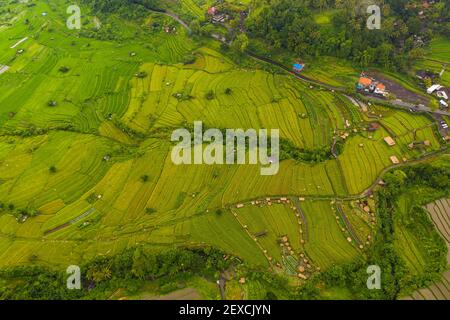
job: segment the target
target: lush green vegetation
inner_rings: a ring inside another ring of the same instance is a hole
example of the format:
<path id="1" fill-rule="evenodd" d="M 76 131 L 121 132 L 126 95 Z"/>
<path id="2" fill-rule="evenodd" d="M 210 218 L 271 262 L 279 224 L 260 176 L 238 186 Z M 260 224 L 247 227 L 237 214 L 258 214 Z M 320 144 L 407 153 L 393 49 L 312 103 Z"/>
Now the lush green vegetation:
<path id="1" fill-rule="evenodd" d="M 309 79 L 353 90 L 363 48 L 378 58 L 366 61 L 388 68 L 407 65 L 398 62 L 413 53 L 409 41 L 413 28 L 387 38 L 387 29 L 372 37 L 354 29 L 364 21 L 358 16 L 344 23 L 350 13 L 348 6 L 334 10 L 328 1 L 295 3 L 285 0 L 263 5 L 247 18 L 248 33 L 239 33 L 239 13 L 255 4 L 248 1 L 228 1 L 219 8 L 231 15 L 228 27 L 211 23 L 205 13 L 213 1 L 82 1 L 82 30 L 65 29 L 66 4 L 58 0 L 19 2 L 0 0 L 0 65 L 11 67 L 0 76 L 0 298 L 111 298 L 155 296 L 193 287 L 205 298 L 219 298 L 215 282 L 222 271 L 233 270 L 237 275 L 227 283 L 227 298 L 270 299 L 353 297 L 392 298 L 433 280 L 442 269 L 440 241 L 419 206 L 444 194 L 449 182 L 435 177 L 448 174 L 446 167 L 403 167 L 386 176 L 387 187 L 370 199 L 382 174 L 393 166 L 392 155 L 406 164 L 431 161 L 448 150 L 431 117 L 372 104 L 365 113 L 340 91 L 301 81 L 275 66 L 251 58 L 246 52 L 271 45 L 270 52 L 283 52 L 286 63 L 294 56 L 316 56 L 304 73 Z M 174 128 L 191 128 L 193 122 L 201 120 L 206 128 L 279 129 L 281 138 L 280 169 L 276 176 L 261 176 L 258 165 L 175 166 L 170 159 L 173 144 L 169 139 Z M 394 273 L 381 293 L 365 292 L 366 264 L 374 261 Z M 84 290 L 75 293 L 64 290 L 65 267 L 74 264 L 82 266 Z M 447 41 L 440 37 L 431 42 L 436 50 L 426 53 L 437 59 L 445 59 Z M 215 32 L 235 41 L 230 46 L 209 38 Z M 403 15 L 393 0 L 389 2 L 394 13 L 393 24 Z M 198 28 L 190 32 L 173 13 Z M 397 145 L 389 147 L 383 139 L 391 135 Z M 430 14 L 446 12 L 440 2 Z M 414 21 L 408 13 L 403 24 L 412 25 Z M 378 129 L 372 131 L 367 128 L 375 123 Z M 425 200 L 421 192 L 433 195 Z"/>
<path id="2" fill-rule="evenodd" d="M 231 259 L 224 261 L 222 253 L 214 249 L 184 250 L 175 249 L 161 253 L 156 253 L 145 247 L 137 247 L 128 249 L 112 257 L 96 258 L 81 267 L 81 273 L 82 285 L 80 290 L 69 290 L 66 285 L 68 274 L 37 266 L 22 266 L 5 269 L 0 272 L 0 299 L 78 299 L 82 298 L 97 299 L 108 299 L 119 289 L 125 289 L 125 294 L 133 295 L 149 281 L 157 284 L 158 292 L 163 293 L 177 289 L 180 282 L 188 280 L 198 274 L 212 281 L 218 272 L 225 270 L 233 263 Z"/>
<path id="3" fill-rule="evenodd" d="M 329 55 L 351 60 L 356 66 L 367 67 L 374 64 L 387 68 L 403 70 L 419 57 L 423 56 L 423 49 L 416 45 L 414 37 L 422 37 L 429 41 L 435 31 L 448 36 L 450 32 L 448 19 L 450 10 L 448 2 L 442 1 L 429 8 L 420 16 L 422 1 L 406 1 L 393 0 L 385 1 L 381 13 L 383 17 L 382 26 L 379 30 L 371 30 L 366 27 L 367 21 L 366 8 L 352 0 L 338 1 L 306 1 L 278 0 L 274 2 L 258 1 L 258 8 L 247 23 L 251 34 L 257 37 L 264 38 L 273 48 L 282 48 L 290 50 L 300 57 L 304 58 L 311 56 Z M 318 10 L 325 13 L 314 14 Z"/>

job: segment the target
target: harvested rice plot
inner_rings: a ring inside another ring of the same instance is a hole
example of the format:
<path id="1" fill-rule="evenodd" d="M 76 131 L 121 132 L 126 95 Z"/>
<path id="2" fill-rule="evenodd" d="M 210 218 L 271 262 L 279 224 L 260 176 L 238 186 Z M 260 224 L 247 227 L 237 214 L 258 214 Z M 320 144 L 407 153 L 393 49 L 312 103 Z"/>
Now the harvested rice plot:
<path id="1" fill-rule="evenodd" d="M 416 291 L 410 296 L 403 298 L 405 300 L 450 300 L 450 270 L 447 270 L 440 281 L 426 288 Z"/>
<path id="2" fill-rule="evenodd" d="M 429 216 L 446 243 L 448 248 L 447 257 L 447 263 L 450 264 L 450 199 L 443 198 L 427 205 L 425 207 L 429 214 Z M 450 270 L 447 270 L 443 275 L 440 281 L 431 285 L 432 286 L 415 291 L 411 296 L 403 298 L 407 300 L 450 300 Z"/>
<path id="3" fill-rule="evenodd" d="M 450 199 L 440 199 L 433 203 L 428 204 L 426 207 L 427 210 L 431 219 L 435 225 L 439 232 L 445 240 L 448 248 L 447 260 L 450 265 Z"/>

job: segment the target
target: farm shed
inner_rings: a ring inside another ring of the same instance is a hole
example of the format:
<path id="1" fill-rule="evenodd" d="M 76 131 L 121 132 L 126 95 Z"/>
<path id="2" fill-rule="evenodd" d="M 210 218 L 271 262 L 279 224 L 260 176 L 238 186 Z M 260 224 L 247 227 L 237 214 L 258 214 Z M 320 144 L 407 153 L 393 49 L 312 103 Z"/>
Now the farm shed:
<path id="1" fill-rule="evenodd" d="M 393 146 L 397 144 L 396 143 L 392 137 L 388 136 L 389 137 L 385 137 L 384 140 L 389 146 Z"/>
<path id="2" fill-rule="evenodd" d="M 438 97 L 444 99 L 444 100 L 448 100 L 448 96 L 446 92 L 444 91 L 438 91 L 437 94 Z"/>
<path id="3" fill-rule="evenodd" d="M 298 63 L 294 63 L 293 66 L 293 70 L 296 72 L 301 72 L 304 68 L 304 64 Z"/>
<path id="4" fill-rule="evenodd" d="M 437 84 L 436 84 L 434 85 L 433 85 L 427 89 L 427 93 L 430 94 L 431 94 L 437 90 L 439 90 L 443 88 L 441 85 Z"/>
<path id="5" fill-rule="evenodd" d="M 394 155 L 390 157 L 390 159 L 393 164 L 399 164 L 400 162 L 398 158 Z"/>

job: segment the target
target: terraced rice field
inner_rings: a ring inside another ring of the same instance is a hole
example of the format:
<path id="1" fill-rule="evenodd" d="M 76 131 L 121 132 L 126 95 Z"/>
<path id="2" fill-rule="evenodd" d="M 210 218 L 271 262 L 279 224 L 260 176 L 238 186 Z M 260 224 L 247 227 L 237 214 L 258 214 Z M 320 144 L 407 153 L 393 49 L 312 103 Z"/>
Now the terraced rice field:
<path id="1" fill-rule="evenodd" d="M 131 22 L 120 22 L 120 40 L 104 39 L 66 30 L 61 22 L 66 12 L 51 0 L 29 8 L 22 5 L 14 6 L 14 13 L 1 19 L 10 19 L 11 26 L 0 28 L 0 64 L 11 67 L 0 76 L 0 200 L 4 205 L 0 213 L 0 267 L 30 263 L 31 258 L 42 264 L 63 268 L 99 255 L 112 254 L 126 247 L 146 243 L 160 249 L 176 246 L 214 245 L 241 258 L 250 264 L 286 269 L 302 254 L 316 267 L 326 269 L 338 263 L 357 259 L 363 252 L 349 235 L 363 238 L 371 233 L 368 218 L 344 200 L 343 209 L 346 219 L 339 217 L 333 200 L 358 196 L 367 190 L 385 169 L 391 166 L 390 155 L 410 160 L 440 149 L 440 143 L 433 133 L 431 120 L 395 110 L 379 120 L 384 126 L 372 135 L 363 128 L 370 119 L 339 93 L 313 88 L 289 76 L 240 66 L 224 53 L 205 44 L 199 44 L 179 26 L 174 34 L 149 28 L 155 20 L 164 25 L 169 18 L 153 12 L 145 26 L 130 26 Z M 313 163 L 288 159 L 281 162 L 279 173 L 273 176 L 261 176 L 259 165 L 176 166 L 171 160 L 171 131 L 200 120 L 208 128 L 279 129 L 281 136 L 302 150 L 328 149 L 339 135 L 347 133 L 341 153 L 335 158 Z M 272 206 L 253 206 L 250 201 L 263 200 L 268 197 L 296 199 L 305 197 L 306 201 L 296 204 L 276 203 Z M 40 214 L 22 221 L 14 215 L 15 209 L 36 209 Z M 430 140 L 429 149 L 411 150 L 406 146 L 413 140 Z M 286 235 L 292 245 L 287 258 L 278 240 Z M 388 147 L 382 138 L 391 134 L 398 142 L 395 147 Z M 195 15 L 201 14 L 192 1 L 185 3 Z M 333 78 L 337 83 L 348 70 L 342 65 L 342 74 Z M 186 55 L 194 55 L 196 60 L 186 64 Z M 29 38 L 11 50 L 13 45 L 25 37 Z M 245 203 L 244 209 L 235 208 L 238 203 Z M 254 235 L 264 231 L 263 235 L 254 240 Z M 89 27 L 92 17 L 86 12 Z M 22 24 L 28 18 L 31 25 Z M 206 97 L 213 91 L 213 99 Z"/>
<path id="2" fill-rule="evenodd" d="M 432 72 L 439 75 L 444 68 L 445 70 L 442 76 L 438 81 L 441 85 L 448 87 L 450 86 L 450 73 L 448 67 L 449 62 L 450 64 L 450 40 L 440 37 L 432 40 L 430 46 L 430 48 L 423 59 L 417 61 L 414 67 L 417 70 L 427 70 Z"/>
<path id="3" fill-rule="evenodd" d="M 358 250 L 355 245 L 347 240 L 338 222 L 339 218 L 337 214 L 333 209 L 328 201 L 308 201 L 301 205 L 305 214 L 308 226 L 308 240 L 305 245 L 306 250 L 313 261 L 323 268 L 329 267 L 340 262 L 354 260 L 358 255 Z M 321 225 L 327 225 L 327 228 L 322 228 Z"/>
<path id="4" fill-rule="evenodd" d="M 450 199 L 442 199 L 435 202 L 427 205 L 427 210 L 429 213 L 430 217 L 435 225 L 439 232 L 445 240 L 448 248 L 450 249 Z M 447 260 L 450 265 L 450 251 L 449 249 L 447 259 Z"/>
<path id="5" fill-rule="evenodd" d="M 448 250 L 447 261 L 450 266 L 450 199 L 441 199 L 433 203 L 428 204 L 426 207 L 430 217 L 440 234 L 441 234 L 447 245 Z M 443 275 L 441 281 L 438 282 L 426 288 L 421 289 L 415 292 L 409 297 L 405 298 L 411 300 L 450 300 L 450 270 L 447 270 Z"/>
<path id="6" fill-rule="evenodd" d="M 430 54 L 430 58 L 440 61 L 445 62 L 449 62 L 450 60 L 450 42 L 449 40 L 444 38 L 445 37 L 439 37 L 441 38 L 436 38 L 431 41 L 430 48 L 431 46 Z"/>
<path id="7" fill-rule="evenodd" d="M 335 86 L 339 86 L 353 88 L 357 82 L 359 77 L 360 71 L 356 70 L 348 63 L 342 60 L 330 57 L 321 57 L 316 60 L 313 60 L 307 63 L 305 70 L 302 72 L 309 78 Z M 328 17 L 325 12 L 325 15 L 320 15 L 319 19 L 321 24 L 328 24 Z"/>
<path id="8" fill-rule="evenodd" d="M 204 16 L 205 12 L 204 8 L 201 8 L 197 0 L 182 0 L 181 3 L 183 11 L 187 11 L 188 12 L 194 16 L 198 18 L 202 18 Z"/>

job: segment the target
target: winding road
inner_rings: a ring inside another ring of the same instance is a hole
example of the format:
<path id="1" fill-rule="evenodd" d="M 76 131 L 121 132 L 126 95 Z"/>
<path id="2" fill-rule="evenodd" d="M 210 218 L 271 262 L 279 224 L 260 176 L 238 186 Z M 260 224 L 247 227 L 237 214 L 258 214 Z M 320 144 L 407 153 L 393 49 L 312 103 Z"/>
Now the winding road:
<path id="1" fill-rule="evenodd" d="M 307 83 L 324 87 L 328 89 L 344 93 L 345 89 L 341 87 L 336 87 L 320 81 L 312 79 L 301 74 L 295 72 L 287 66 L 279 62 L 267 57 L 263 57 L 248 50 L 245 52 L 252 58 L 275 66 L 282 69 L 298 79 L 307 82 Z M 418 112 L 422 112 L 429 113 L 433 115 L 445 116 L 450 117 L 450 112 L 439 109 L 435 110 L 423 105 L 417 105 L 399 100 L 387 100 L 375 97 L 367 97 L 367 101 L 374 101 L 400 108 L 407 110 L 414 109 Z M 179 16 L 174 13 L 167 11 L 159 11 L 150 9 L 150 11 L 163 14 L 172 18 L 179 22 L 190 34 L 192 31 L 186 22 L 182 20 Z M 230 42 L 227 42 L 225 38 L 221 37 L 216 34 L 212 34 L 211 37 L 230 46 Z"/>
<path id="2" fill-rule="evenodd" d="M 163 14 L 172 18 L 175 20 L 191 34 L 192 32 L 192 30 L 187 23 L 174 13 L 169 11 L 163 10 L 160 11 L 152 9 L 147 9 L 152 12 L 157 13 Z"/>

